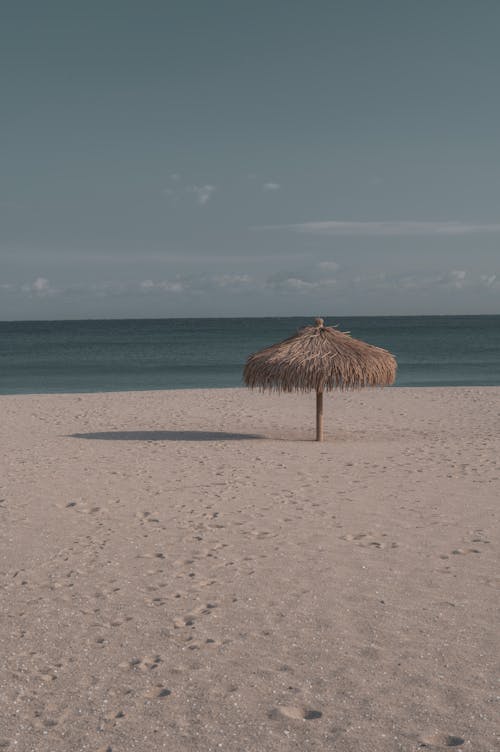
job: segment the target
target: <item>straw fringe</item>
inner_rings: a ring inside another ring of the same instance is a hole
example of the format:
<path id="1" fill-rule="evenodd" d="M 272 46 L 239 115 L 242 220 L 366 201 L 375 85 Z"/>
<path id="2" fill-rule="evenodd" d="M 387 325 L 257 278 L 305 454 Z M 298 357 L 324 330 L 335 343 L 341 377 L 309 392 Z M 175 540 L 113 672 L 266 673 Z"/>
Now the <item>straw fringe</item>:
<path id="1" fill-rule="evenodd" d="M 243 376 L 245 384 L 251 388 L 281 392 L 303 391 L 329 391 L 333 389 L 348 390 L 371 386 L 384 386 L 393 384 L 396 376 L 397 364 L 393 355 L 386 350 L 352 338 L 349 333 L 340 331 L 336 328 L 322 326 L 322 320 L 317 320 L 316 326 L 308 326 L 301 329 L 294 335 L 281 342 L 268 347 L 249 356 L 245 366 Z"/>

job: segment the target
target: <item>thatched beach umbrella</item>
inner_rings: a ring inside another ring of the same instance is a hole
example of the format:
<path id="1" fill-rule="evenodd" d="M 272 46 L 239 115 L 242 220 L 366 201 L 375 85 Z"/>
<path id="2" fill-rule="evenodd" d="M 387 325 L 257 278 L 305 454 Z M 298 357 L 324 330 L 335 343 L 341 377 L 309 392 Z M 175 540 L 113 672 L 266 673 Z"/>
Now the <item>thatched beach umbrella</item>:
<path id="1" fill-rule="evenodd" d="M 397 366 L 394 356 L 386 350 L 352 338 L 348 332 L 342 332 L 333 327 L 325 326 L 322 318 L 316 318 L 314 326 L 306 326 L 287 339 L 250 355 L 246 363 L 243 376 L 245 384 L 251 388 L 282 392 L 316 390 L 316 441 L 323 441 L 323 392 L 337 388 L 343 390 L 372 386 L 385 386 L 394 383 Z"/>

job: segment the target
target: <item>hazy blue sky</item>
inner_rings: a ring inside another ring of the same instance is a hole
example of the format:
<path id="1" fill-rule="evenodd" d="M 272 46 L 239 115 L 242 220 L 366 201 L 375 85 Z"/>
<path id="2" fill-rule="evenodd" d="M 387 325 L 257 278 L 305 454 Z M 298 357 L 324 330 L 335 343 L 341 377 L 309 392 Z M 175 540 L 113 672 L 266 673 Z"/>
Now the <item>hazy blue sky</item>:
<path id="1" fill-rule="evenodd" d="M 437 313 L 500 313 L 500 0 L 141 0 L 3 0 L 0 11 L 0 319 L 89 317 Z"/>

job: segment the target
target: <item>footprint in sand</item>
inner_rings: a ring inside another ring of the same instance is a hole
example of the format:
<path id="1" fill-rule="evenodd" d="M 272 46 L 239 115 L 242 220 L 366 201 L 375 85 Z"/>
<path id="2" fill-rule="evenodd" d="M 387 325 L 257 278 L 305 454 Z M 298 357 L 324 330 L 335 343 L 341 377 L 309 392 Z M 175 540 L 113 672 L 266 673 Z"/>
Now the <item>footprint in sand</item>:
<path id="1" fill-rule="evenodd" d="M 124 664 L 120 664 L 120 667 L 126 667 L 143 672 L 150 670 L 156 669 L 162 661 L 161 657 L 159 655 L 152 657 L 146 656 L 142 658 L 135 658 L 128 662 Z"/>
<path id="2" fill-rule="evenodd" d="M 144 695 L 147 699 L 160 699 L 165 698 L 171 695 L 171 692 L 172 691 L 160 684 L 159 684 L 154 687 L 146 691 Z"/>
<path id="3" fill-rule="evenodd" d="M 184 616 L 174 619 L 174 627 L 177 629 L 185 627 L 191 627 L 193 626 L 198 615 L 210 615 L 217 606 L 217 604 L 213 603 L 208 603 L 198 607 L 194 609 L 188 614 Z"/>
<path id="4" fill-rule="evenodd" d="M 116 712 L 113 711 L 109 713 L 104 716 L 104 720 L 108 722 L 109 723 L 113 723 L 122 719 L 125 717 L 125 712 L 121 710 L 120 710 Z"/>
<path id="5" fill-rule="evenodd" d="M 194 615 L 187 615 L 183 617 L 180 617 L 174 620 L 174 628 L 179 629 L 185 627 L 190 627 L 194 625 Z"/>
<path id="6" fill-rule="evenodd" d="M 500 588 L 500 577 L 496 577 L 492 578 L 484 578 L 483 580 L 487 586 L 492 587 L 496 589 Z"/>
<path id="7" fill-rule="evenodd" d="M 465 739 L 458 736 L 436 733 L 431 735 L 422 737 L 419 746 L 421 748 L 442 748 L 459 747 L 465 743 Z"/>
<path id="8" fill-rule="evenodd" d="M 470 532 L 472 533 L 471 542 L 474 543 L 488 544 L 490 541 L 487 537 L 485 532 L 481 529 L 477 529 Z"/>
<path id="9" fill-rule="evenodd" d="M 269 713 L 269 717 L 272 719 L 276 719 L 283 718 L 300 721 L 305 721 L 318 719 L 322 717 L 322 712 L 314 709 L 298 706 L 279 706 L 272 709 Z"/>
<path id="10" fill-rule="evenodd" d="M 451 553 L 455 555 L 467 555 L 472 553 L 476 554 L 480 554 L 481 552 L 480 550 L 476 549 L 466 548 L 468 549 L 459 548 L 455 549 L 451 552 Z"/>
<path id="11" fill-rule="evenodd" d="M 365 547 L 379 549 L 391 548 L 393 549 L 398 547 L 397 542 L 382 541 L 377 539 L 371 532 L 364 533 L 364 531 L 356 534 L 347 534 L 340 536 L 340 539 L 348 542 L 352 542 L 361 547 Z M 388 534 L 381 533 L 377 538 L 386 538 Z"/>

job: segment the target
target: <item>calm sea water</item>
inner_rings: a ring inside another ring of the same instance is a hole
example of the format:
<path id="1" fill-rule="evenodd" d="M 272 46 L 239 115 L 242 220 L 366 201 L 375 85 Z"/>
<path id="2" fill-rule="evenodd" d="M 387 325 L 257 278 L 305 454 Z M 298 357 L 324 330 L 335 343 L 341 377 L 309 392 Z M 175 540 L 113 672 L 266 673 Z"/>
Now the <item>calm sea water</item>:
<path id="1" fill-rule="evenodd" d="M 309 318 L 242 318 L 228 319 L 101 320 L 42 322 L 0 322 L 0 394 L 116 391 L 241 386 L 242 366 L 250 353 L 293 334 L 299 327 L 313 323 Z M 351 332 L 352 336 L 388 349 L 396 355 L 399 364 L 396 386 L 500 385 L 500 316 L 427 316 L 423 317 L 329 317 L 325 322 Z"/>

